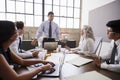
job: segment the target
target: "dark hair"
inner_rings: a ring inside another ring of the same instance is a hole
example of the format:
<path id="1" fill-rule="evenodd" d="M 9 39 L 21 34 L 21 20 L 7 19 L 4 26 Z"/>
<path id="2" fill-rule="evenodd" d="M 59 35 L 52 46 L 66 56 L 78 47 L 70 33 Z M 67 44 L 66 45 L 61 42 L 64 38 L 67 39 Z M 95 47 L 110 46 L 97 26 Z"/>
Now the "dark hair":
<path id="1" fill-rule="evenodd" d="M 22 21 L 18 21 L 16 22 L 15 23 L 15 24 L 18 30 L 19 29 L 23 29 L 24 27 L 24 23 Z"/>
<path id="2" fill-rule="evenodd" d="M 10 38 L 14 33 L 15 35 L 16 27 L 15 29 L 15 24 L 13 22 L 9 21 L 0 21 L 0 45 L 9 39 L 10 39 Z"/>
<path id="3" fill-rule="evenodd" d="M 113 32 L 120 33 L 120 20 L 111 20 L 113 21 L 109 21 L 106 25 L 106 26 L 111 28 Z"/>
<path id="4" fill-rule="evenodd" d="M 48 13 L 48 17 L 50 14 L 54 15 L 54 13 L 52 11 Z"/>

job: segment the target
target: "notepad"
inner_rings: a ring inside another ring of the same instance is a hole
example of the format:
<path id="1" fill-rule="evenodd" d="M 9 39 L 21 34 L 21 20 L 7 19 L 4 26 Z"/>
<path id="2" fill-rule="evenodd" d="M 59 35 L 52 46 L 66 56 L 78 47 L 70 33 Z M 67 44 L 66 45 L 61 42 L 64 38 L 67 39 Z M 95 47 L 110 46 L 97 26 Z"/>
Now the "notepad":
<path id="1" fill-rule="evenodd" d="M 113 80 L 108 77 L 99 73 L 96 71 L 89 71 L 91 72 L 86 72 L 82 74 L 75 75 L 71 76 L 65 78 L 65 80 Z"/>
<path id="2" fill-rule="evenodd" d="M 79 56 L 80 57 L 75 57 L 75 58 L 68 61 L 67 62 L 79 67 L 80 66 L 88 63 L 94 61 L 91 59 L 84 58 Z"/>

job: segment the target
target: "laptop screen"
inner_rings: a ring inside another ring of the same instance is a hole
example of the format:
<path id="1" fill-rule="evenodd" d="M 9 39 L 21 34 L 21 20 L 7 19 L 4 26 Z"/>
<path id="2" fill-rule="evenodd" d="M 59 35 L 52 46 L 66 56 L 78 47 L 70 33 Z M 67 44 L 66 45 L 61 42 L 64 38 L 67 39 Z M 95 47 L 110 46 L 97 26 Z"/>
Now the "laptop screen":
<path id="1" fill-rule="evenodd" d="M 56 50 L 57 46 L 58 46 L 58 42 L 44 42 L 44 49 L 51 50 Z"/>

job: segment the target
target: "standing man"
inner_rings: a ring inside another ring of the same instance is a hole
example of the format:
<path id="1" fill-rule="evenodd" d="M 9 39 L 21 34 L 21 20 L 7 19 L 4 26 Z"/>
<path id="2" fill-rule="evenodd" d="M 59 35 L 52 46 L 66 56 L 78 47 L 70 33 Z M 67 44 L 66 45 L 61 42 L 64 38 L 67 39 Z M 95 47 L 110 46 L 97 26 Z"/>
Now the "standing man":
<path id="1" fill-rule="evenodd" d="M 107 35 L 109 39 L 112 39 L 110 48 L 108 52 L 105 56 L 97 57 L 94 58 L 94 60 L 97 66 L 103 69 L 106 69 L 111 71 L 118 72 L 120 73 L 120 20 L 112 20 L 114 21 L 109 21 L 107 24 L 108 30 L 107 31 Z"/>
<path id="2" fill-rule="evenodd" d="M 43 35 L 44 39 L 43 37 L 43 43 L 47 41 L 47 38 L 58 38 L 56 39 L 60 40 L 60 31 L 58 25 L 54 22 L 53 21 L 54 17 L 54 13 L 53 12 L 49 12 L 48 15 L 48 20 L 43 22 L 38 29 L 38 31 L 37 31 L 35 39 L 33 40 L 31 44 L 34 45 L 35 45 L 39 38 Z M 54 40 L 53 39 L 53 41 L 54 41 Z"/>

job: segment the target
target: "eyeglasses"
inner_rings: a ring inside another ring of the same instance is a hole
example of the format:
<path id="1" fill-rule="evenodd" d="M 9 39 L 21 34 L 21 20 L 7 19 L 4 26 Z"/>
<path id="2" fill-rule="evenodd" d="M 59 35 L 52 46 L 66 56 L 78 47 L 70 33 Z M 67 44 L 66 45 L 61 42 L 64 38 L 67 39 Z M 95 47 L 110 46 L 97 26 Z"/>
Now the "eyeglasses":
<path id="1" fill-rule="evenodd" d="M 112 33 L 117 33 L 115 32 L 114 32 L 107 30 L 107 34 Z"/>

